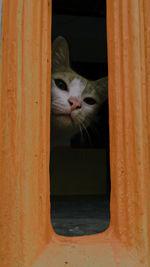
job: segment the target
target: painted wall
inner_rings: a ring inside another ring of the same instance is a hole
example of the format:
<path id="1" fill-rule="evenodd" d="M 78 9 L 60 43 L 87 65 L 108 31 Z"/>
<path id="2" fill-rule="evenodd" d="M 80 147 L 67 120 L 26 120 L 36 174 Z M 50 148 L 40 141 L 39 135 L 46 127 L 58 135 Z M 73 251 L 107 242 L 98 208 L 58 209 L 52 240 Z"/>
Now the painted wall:
<path id="1" fill-rule="evenodd" d="M 3 3 L 1 58 L 0 100 L 0 202 L 0 266 L 15 267 L 20 267 L 29 266 L 49 241 L 51 237 L 50 234 L 50 220 L 49 211 L 50 207 L 49 200 L 49 132 L 50 108 L 50 56 L 51 42 L 50 38 L 51 24 L 51 8 L 47 0 L 41 1 L 32 1 L 28 0 L 24 1 L 16 0 L 12 1 L 6 0 Z"/>
<path id="2" fill-rule="evenodd" d="M 0 51 L 1 49 L 1 37 L 2 23 L 2 0 L 0 0 Z M 1 57 L 1 52 L 0 55 Z"/>

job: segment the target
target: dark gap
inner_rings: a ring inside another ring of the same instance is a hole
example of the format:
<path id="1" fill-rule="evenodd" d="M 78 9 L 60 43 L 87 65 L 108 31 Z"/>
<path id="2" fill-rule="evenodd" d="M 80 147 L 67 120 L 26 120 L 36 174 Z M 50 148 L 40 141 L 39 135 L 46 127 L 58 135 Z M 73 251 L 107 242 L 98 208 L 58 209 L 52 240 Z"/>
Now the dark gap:
<path id="1" fill-rule="evenodd" d="M 89 132 L 83 131 L 83 137 L 78 131 L 71 139 L 70 145 L 66 144 L 66 140 L 62 138 L 60 145 L 51 149 L 50 175 L 51 181 L 50 189 L 51 195 L 51 214 L 52 226 L 57 234 L 65 236 L 78 236 L 89 235 L 105 231 L 109 227 L 110 219 L 110 175 L 109 152 L 109 135 L 108 112 L 108 99 L 101 106 L 99 113 L 95 116 L 87 130 Z M 73 0 L 54 0 L 52 8 L 53 12 L 52 21 L 52 42 L 59 36 L 64 36 L 69 45 L 70 52 L 71 68 L 80 75 L 89 80 L 96 80 L 108 75 L 107 56 L 106 16 L 106 0 L 89 0 L 85 1 Z"/>

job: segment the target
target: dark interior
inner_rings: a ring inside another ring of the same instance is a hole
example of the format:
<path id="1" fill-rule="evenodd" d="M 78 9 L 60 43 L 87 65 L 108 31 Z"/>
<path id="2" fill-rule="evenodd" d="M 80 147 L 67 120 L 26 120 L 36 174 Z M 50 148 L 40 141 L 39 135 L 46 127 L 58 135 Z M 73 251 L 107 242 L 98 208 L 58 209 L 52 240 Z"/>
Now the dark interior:
<path id="1" fill-rule="evenodd" d="M 84 1 L 76 0 L 53 0 L 53 15 L 68 15 L 77 16 L 98 17 L 102 17 L 106 18 L 106 1 L 104 0 L 86 0 L 88 1 L 82 0 Z"/>
<path id="2" fill-rule="evenodd" d="M 109 156 L 109 135 L 108 112 L 108 101 L 105 101 L 101 108 L 99 113 L 93 122 L 93 126 L 88 129 L 89 136 L 84 131 L 84 141 L 81 142 L 81 137 L 78 133 L 72 138 L 70 147 L 57 147 L 51 151 L 50 178 L 51 176 L 51 216 L 53 228 L 57 234 L 68 236 L 77 236 L 88 235 L 103 232 L 108 228 L 110 220 L 110 212 L 109 208 L 110 200 L 110 179 Z M 58 36 L 62 36 L 66 38 L 69 44 L 71 65 L 74 70 L 79 74 L 90 80 L 95 80 L 108 75 L 107 58 L 106 12 L 106 1 L 102 0 L 97 0 L 93 1 L 89 0 L 85 1 L 73 0 L 54 0 L 52 10 L 52 41 Z"/>

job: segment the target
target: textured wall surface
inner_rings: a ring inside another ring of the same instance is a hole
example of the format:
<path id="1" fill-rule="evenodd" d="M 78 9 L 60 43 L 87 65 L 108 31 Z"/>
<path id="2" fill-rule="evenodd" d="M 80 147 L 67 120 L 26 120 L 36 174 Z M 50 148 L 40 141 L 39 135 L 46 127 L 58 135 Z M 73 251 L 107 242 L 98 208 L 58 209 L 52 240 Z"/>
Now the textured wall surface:
<path id="1" fill-rule="evenodd" d="M 50 50 L 51 46 L 50 37 L 50 27 L 51 23 L 50 12 L 47 0 L 39 1 L 35 0 L 12 0 L 14 1 L 4 0 L 3 5 L 2 28 L 1 61 L 0 100 L 0 266 L 15 267 L 29 266 L 29 264 L 40 252 L 50 239 L 49 228 L 49 134 L 50 94 Z"/>
<path id="2" fill-rule="evenodd" d="M 150 2 L 147 0 L 138 1 L 134 0 L 121 1 L 117 0 L 114 1 L 108 0 L 108 12 L 107 17 L 108 25 L 108 43 L 109 65 L 109 86 L 110 120 L 110 146 L 112 192 L 111 205 L 111 221 L 115 235 L 120 242 L 129 249 L 133 247 L 140 260 L 138 265 L 150 266 L 150 257 L 148 256 L 150 252 L 150 158 L 150 16 L 149 18 Z"/>
<path id="3" fill-rule="evenodd" d="M 1 36 L 2 22 L 2 0 L 0 0 L 0 57 L 1 55 Z"/>
<path id="4" fill-rule="evenodd" d="M 32 0 L 23 1 L 19 0 L 4 0 L 3 7 L 1 60 L 0 103 L 0 227 L 0 266 L 15 267 L 27 267 L 33 263 L 31 267 L 59 267 L 63 266 L 78 267 L 118 266 L 125 267 L 150 266 L 150 203 L 149 199 L 150 193 L 150 89 L 150 18 L 149 14 L 150 6 L 149 0 L 113 0 L 107 0 L 108 53 L 109 67 L 110 150 L 112 191 L 111 198 L 111 223 L 109 228 L 106 232 L 86 237 L 62 237 L 55 234 L 49 222 L 49 145 L 50 77 L 50 29 L 51 21 L 50 14 L 51 2 Z"/>
<path id="5" fill-rule="evenodd" d="M 149 177 L 150 171 L 150 18 L 148 14 L 150 7 L 150 2 L 146 0 L 137 1 L 133 0 L 122 1 L 116 0 L 113 2 L 108 0 L 108 37 L 109 69 L 110 127 L 111 163 L 112 197 L 112 222 L 116 235 L 124 244 L 137 245 L 139 250 L 143 250 L 148 253 L 150 237 L 150 181 Z"/>

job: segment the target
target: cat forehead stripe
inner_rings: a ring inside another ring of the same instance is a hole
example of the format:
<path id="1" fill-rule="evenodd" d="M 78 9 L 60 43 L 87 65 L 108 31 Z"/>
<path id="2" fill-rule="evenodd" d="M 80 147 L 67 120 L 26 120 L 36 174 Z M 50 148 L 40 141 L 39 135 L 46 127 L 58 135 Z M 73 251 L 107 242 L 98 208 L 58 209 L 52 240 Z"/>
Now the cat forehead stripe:
<path id="1" fill-rule="evenodd" d="M 86 85 L 87 81 L 86 83 L 86 80 L 83 80 L 77 77 L 73 79 L 70 84 L 70 88 L 76 90 L 76 92 L 80 92 L 81 93 L 84 89 Z"/>

